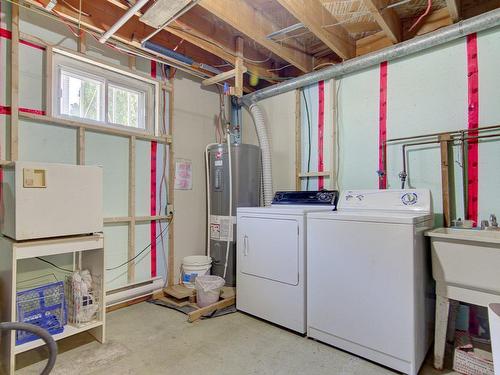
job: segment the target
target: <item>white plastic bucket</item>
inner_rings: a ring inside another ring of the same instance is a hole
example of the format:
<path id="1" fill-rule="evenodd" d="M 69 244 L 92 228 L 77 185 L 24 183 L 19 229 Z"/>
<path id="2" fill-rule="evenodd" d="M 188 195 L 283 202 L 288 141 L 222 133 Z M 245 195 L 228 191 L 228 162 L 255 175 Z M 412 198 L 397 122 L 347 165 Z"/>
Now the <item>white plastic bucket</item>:
<path id="1" fill-rule="evenodd" d="M 200 307 L 204 307 L 212 304 L 218 301 L 220 296 L 221 288 L 225 285 L 225 280 L 219 276 L 211 275 L 204 275 L 196 278 L 195 283 L 197 294 L 197 305 Z"/>
<path id="2" fill-rule="evenodd" d="M 194 288 L 195 279 L 199 276 L 208 274 L 211 268 L 212 259 L 207 256 L 188 256 L 183 258 L 182 265 L 182 282 L 185 286 L 190 288 Z"/>

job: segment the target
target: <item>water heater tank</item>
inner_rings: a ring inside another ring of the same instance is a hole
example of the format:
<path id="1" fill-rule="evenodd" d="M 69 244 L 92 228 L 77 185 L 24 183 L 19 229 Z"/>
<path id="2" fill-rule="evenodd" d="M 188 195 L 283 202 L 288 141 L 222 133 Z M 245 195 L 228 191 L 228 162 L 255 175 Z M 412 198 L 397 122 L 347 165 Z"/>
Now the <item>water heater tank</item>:
<path id="1" fill-rule="evenodd" d="M 230 242 L 227 267 L 225 279 L 228 286 L 234 286 L 236 281 L 235 253 L 236 249 L 236 208 L 259 206 L 260 202 L 261 170 L 261 152 L 258 146 L 246 144 L 239 144 L 231 145 L 232 179 L 233 201 L 231 213 L 229 213 L 230 204 L 229 199 L 229 158 L 226 144 L 220 144 L 209 147 L 210 203 L 210 255 L 213 259 L 212 268 L 212 274 L 223 277 L 226 259 L 227 241 Z"/>

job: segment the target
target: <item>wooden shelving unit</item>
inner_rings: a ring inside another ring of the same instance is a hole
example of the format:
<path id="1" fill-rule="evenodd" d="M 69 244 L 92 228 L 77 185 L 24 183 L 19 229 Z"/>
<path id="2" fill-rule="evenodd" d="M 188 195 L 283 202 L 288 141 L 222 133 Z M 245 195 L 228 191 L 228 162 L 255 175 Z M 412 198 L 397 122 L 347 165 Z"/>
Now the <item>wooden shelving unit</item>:
<path id="1" fill-rule="evenodd" d="M 87 331 L 101 343 L 105 342 L 105 304 L 104 277 L 105 273 L 104 262 L 104 238 L 102 234 L 94 234 L 81 236 L 72 236 L 52 239 L 32 240 L 18 242 L 5 237 L 0 237 L 0 283 L 1 289 L 0 298 L 0 320 L 5 321 L 16 321 L 16 298 L 17 270 L 19 262 L 31 258 L 65 254 L 75 254 L 78 261 L 79 269 L 88 269 L 93 276 L 102 278 L 101 287 L 101 307 L 95 320 L 82 326 L 76 327 L 69 323 L 64 328 L 64 332 L 52 336 L 56 341 L 80 333 Z M 2 333 L 0 358 L 2 366 L 6 374 L 13 375 L 15 370 L 15 355 L 45 345 L 41 339 L 19 345 L 15 344 L 15 333 L 8 331 Z"/>

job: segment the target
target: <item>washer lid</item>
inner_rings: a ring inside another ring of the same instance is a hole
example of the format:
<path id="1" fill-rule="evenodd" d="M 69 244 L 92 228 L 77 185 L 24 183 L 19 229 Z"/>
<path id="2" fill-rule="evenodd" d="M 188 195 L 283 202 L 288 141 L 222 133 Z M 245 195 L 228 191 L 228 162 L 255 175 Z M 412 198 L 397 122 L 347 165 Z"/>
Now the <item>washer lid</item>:
<path id="1" fill-rule="evenodd" d="M 313 212 L 308 214 L 308 219 L 339 220 L 346 221 L 369 222 L 400 224 L 415 224 L 432 219 L 432 215 L 430 213 L 398 212 L 366 210 L 360 210 L 356 211 L 347 211 L 325 212 Z"/>
<path id="2" fill-rule="evenodd" d="M 333 212 L 334 207 L 333 209 L 332 205 L 327 205 L 323 206 L 319 205 L 272 205 L 269 207 L 237 207 L 237 214 L 255 214 L 278 215 L 304 215 L 309 212 L 322 211 L 326 211 Z"/>

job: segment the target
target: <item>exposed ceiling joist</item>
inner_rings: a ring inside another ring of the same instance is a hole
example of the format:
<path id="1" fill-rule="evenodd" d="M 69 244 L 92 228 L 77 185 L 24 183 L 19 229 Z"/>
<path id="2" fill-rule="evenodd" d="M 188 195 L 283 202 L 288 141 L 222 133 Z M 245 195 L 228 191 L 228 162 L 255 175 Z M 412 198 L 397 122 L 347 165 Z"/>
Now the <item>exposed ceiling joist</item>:
<path id="1" fill-rule="evenodd" d="M 457 22 L 460 18 L 460 0 L 446 0 L 446 4 L 451 18 L 453 22 Z"/>
<path id="2" fill-rule="evenodd" d="M 65 3 L 59 2 L 54 8 L 59 17 L 71 23 L 76 24 L 80 23 L 83 28 L 101 34 L 105 32 L 123 13 L 117 14 L 116 9 L 117 8 L 105 1 L 99 2 L 84 2 L 81 16 L 76 10 L 79 5 L 77 0 L 65 0 Z M 121 27 L 112 37 L 113 39 L 127 45 L 137 48 L 141 48 L 139 40 L 153 29 L 133 18 Z M 196 60 L 205 62 L 207 64 L 217 64 L 219 60 L 213 56 L 207 55 L 201 48 L 187 43 L 183 52 Z M 168 37 L 162 34 L 156 36 L 156 42 L 161 44 L 168 48 L 174 48 L 179 41 L 177 37 Z M 177 61 L 162 56 L 162 59 L 180 67 L 184 70 L 194 72 L 194 71 L 205 72 L 197 66 L 184 66 Z M 36 0 L 27 0 L 27 2 L 36 7 L 44 7 Z"/>
<path id="3" fill-rule="evenodd" d="M 365 4 L 370 10 L 376 21 L 382 30 L 385 34 L 393 43 L 399 43 L 402 39 L 402 27 L 400 19 L 398 15 L 394 9 L 386 7 L 390 4 L 390 0 L 365 0 Z"/>
<path id="4" fill-rule="evenodd" d="M 196 9 L 193 9 L 181 17 L 165 28 L 166 31 L 204 50 L 213 55 L 234 65 L 236 64 L 236 51 L 234 47 L 234 40 L 232 40 L 232 36 L 227 34 L 224 30 L 220 30 L 216 25 L 208 23 L 196 14 Z M 258 64 L 246 61 L 245 64 L 250 72 L 264 79 L 273 81 L 279 78 L 277 74 L 268 70 L 273 68 L 271 61 Z M 262 61 L 267 58 L 249 46 L 245 48 L 253 59 Z M 121 9 L 126 10 L 130 7 L 118 0 L 107 0 L 108 2 Z M 141 17 L 143 13 L 137 12 L 136 16 Z"/>
<path id="5" fill-rule="evenodd" d="M 203 8 L 242 33 L 304 72 L 311 72 L 313 65 L 311 56 L 305 53 L 302 45 L 292 38 L 287 40 L 286 43 L 279 44 L 268 39 L 266 36 L 280 29 L 261 12 L 252 7 L 245 0 L 201 0 L 199 5 Z"/>
<path id="6" fill-rule="evenodd" d="M 447 8 L 442 8 L 433 12 L 425 18 L 423 22 L 419 26 L 411 35 L 406 35 L 405 39 L 424 34 L 452 24 L 453 23 L 451 19 Z M 356 54 L 359 56 L 385 48 L 390 47 L 393 43 L 391 39 L 386 35 L 384 31 L 381 31 L 377 33 L 358 40 L 356 41 L 357 49 Z"/>
<path id="7" fill-rule="evenodd" d="M 348 59 L 354 57 L 355 53 L 355 42 L 350 36 L 348 32 L 341 26 L 336 18 L 321 4 L 319 0 L 310 0 L 306 1 L 300 0 L 277 0 L 278 2 L 333 51 L 343 59 Z"/>

